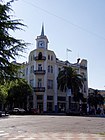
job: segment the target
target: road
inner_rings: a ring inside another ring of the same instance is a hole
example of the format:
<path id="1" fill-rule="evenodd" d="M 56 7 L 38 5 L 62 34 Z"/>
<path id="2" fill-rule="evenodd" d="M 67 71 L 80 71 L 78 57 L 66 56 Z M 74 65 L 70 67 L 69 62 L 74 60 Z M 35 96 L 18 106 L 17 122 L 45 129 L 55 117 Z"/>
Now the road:
<path id="1" fill-rule="evenodd" d="M 12 116 L 0 118 L 0 140 L 10 140 L 14 139 L 19 140 L 59 140 L 79 140 L 85 138 L 84 140 L 93 140 L 91 139 L 98 140 L 105 140 L 105 122 L 105 118 L 97 117 L 90 117 L 64 116 L 52 116 L 42 115 L 44 116 L 37 115 L 35 116 L 27 115 L 25 116 Z M 104 135 L 100 135 L 100 134 L 104 134 Z"/>

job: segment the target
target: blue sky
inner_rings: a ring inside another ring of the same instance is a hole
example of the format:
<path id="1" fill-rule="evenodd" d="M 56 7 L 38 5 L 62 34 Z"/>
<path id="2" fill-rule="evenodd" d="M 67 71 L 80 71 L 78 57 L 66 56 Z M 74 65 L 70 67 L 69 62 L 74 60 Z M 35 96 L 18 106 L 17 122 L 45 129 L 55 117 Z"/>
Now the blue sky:
<path id="1" fill-rule="evenodd" d="M 28 26 L 25 30 L 24 32 L 15 32 L 15 36 L 23 39 L 27 42 L 30 42 L 31 44 L 27 49 L 27 53 L 25 54 L 25 58 L 17 58 L 17 61 L 20 62 L 26 61 L 28 60 L 28 56 L 30 51 L 36 48 L 35 44 L 35 40 L 38 35 L 40 35 L 41 31 L 41 26 L 44 21 L 45 33 L 49 40 L 49 49 L 54 51 L 57 57 L 58 58 L 62 60 L 67 60 L 66 49 L 67 48 L 73 51 L 68 53 L 68 59 L 71 63 L 75 63 L 78 57 L 82 59 L 87 59 L 88 63 L 88 73 L 89 87 L 97 89 L 105 89 L 105 61 L 104 63 L 105 57 L 105 0 L 100 0 L 102 1 L 96 0 L 29 0 L 18 0 L 12 4 L 12 8 L 14 11 L 13 16 L 14 14 L 14 18 L 21 19 L 22 19 L 24 24 Z M 7 0 L 5 0 L 6 3 Z"/>

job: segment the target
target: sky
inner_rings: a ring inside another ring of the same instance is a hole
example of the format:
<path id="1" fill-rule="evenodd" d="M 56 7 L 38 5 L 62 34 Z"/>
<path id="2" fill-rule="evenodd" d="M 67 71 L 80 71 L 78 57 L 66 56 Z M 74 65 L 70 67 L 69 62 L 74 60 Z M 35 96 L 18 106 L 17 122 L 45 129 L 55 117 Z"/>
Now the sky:
<path id="1" fill-rule="evenodd" d="M 48 37 L 49 43 L 48 49 L 53 50 L 55 53 L 57 58 L 64 61 L 68 59 L 71 63 L 75 63 L 77 60 L 77 58 L 84 59 L 88 60 L 88 84 L 89 88 L 99 89 L 101 90 L 105 90 L 105 0 L 51 0 L 18 0 L 11 4 L 13 5 L 12 6 L 14 18 L 24 20 L 22 21 L 27 27 L 23 29 L 26 31 L 17 31 L 13 34 L 18 38 L 22 39 L 26 42 L 31 43 L 27 48 L 26 54 L 22 54 L 26 57 L 17 58 L 17 62 L 21 62 L 28 61 L 28 56 L 30 51 L 36 49 L 36 37 L 40 35 L 41 33 L 41 29 L 42 23 L 44 23 L 44 27 L 45 35 Z M 68 58 L 67 55 L 66 50 L 67 48 L 71 50 L 72 50 L 72 52 L 68 52 Z M 9 0 L 5 0 L 6 3 Z"/>

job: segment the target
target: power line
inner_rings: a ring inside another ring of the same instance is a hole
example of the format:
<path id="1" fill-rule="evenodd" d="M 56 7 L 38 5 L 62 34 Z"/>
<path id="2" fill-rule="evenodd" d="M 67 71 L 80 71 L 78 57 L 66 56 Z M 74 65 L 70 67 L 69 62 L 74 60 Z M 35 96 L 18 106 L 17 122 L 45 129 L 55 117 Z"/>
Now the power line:
<path id="1" fill-rule="evenodd" d="M 61 20 L 66 22 L 67 23 L 68 23 L 77 28 L 83 31 L 93 35 L 103 40 L 105 40 L 105 37 L 98 35 L 98 34 L 86 29 L 86 28 L 80 26 L 76 24 L 75 24 L 69 20 L 66 19 L 62 17 L 48 11 L 32 3 L 28 2 L 25 1 L 25 0 L 21 0 L 24 2 L 38 9 L 39 9 L 44 12 L 57 18 Z"/>

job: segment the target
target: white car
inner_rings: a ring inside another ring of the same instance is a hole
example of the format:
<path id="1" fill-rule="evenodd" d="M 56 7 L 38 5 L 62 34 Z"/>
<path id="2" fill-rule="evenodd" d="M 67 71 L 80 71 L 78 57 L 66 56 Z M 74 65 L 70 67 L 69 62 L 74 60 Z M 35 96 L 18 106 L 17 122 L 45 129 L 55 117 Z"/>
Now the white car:
<path id="1" fill-rule="evenodd" d="M 12 114 L 19 115 L 23 115 L 27 112 L 22 108 L 15 108 L 12 110 Z"/>

